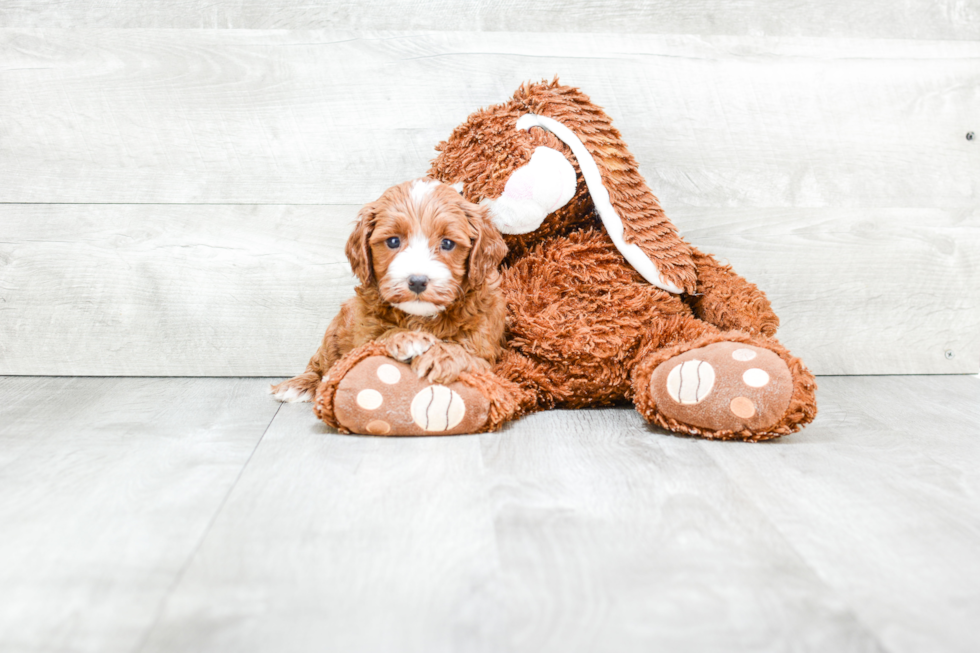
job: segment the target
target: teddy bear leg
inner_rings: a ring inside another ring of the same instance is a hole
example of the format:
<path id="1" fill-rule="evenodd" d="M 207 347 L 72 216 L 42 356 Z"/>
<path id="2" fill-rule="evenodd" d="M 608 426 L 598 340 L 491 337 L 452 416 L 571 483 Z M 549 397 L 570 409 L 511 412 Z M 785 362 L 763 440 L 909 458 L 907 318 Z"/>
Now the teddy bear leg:
<path id="1" fill-rule="evenodd" d="M 648 352 L 634 368 L 632 379 L 636 409 L 650 422 L 672 431 L 688 433 L 712 439 L 767 440 L 797 431 L 816 417 L 815 377 L 777 341 L 732 331 L 705 334 L 691 342 Z"/>
<path id="2" fill-rule="evenodd" d="M 388 357 L 383 343 L 372 342 L 349 352 L 331 368 L 317 389 L 314 401 L 314 412 L 325 423 L 345 433 L 381 435 L 444 435 L 481 432 L 495 429 L 519 412 L 521 389 L 487 371 L 464 372 L 456 382 L 446 385 L 434 384 L 418 377 L 409 365 Z"/>
<path id="3" fill-rule="evenodd" d="M 512 349 L 506 349 L 500 359 L 493 368 L 493 372 L 498 376 L 519 386 L 520 392 L 516 394 L 519 402 L 518 416 L 540 411 L 552 409 L 560 402 L 566 398 L 567 393 L 562 393 L 562 382 L 560 374 L 556 375 L 555 370 L 546 363 L 529 357 Z"/>

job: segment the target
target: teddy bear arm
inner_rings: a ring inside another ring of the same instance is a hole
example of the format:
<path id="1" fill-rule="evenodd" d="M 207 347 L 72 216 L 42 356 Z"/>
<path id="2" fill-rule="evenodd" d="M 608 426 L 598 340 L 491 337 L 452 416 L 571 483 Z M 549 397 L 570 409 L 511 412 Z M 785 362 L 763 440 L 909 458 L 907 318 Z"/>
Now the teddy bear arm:
<path id="1" fill-rule="evenodd" d="M 780 320 L 773 311 L 770 302 L 762 290 L 736 273 L 729 265 L 722 264 L 712 256 L 692 247 L 692 257 L 696 265 L 698 281 L 695 294 L 688 294 L 683 297 L 697 317 L 724 330 L 738 330 L 752 335 L 759 334 L 770 337 L 775 336 Z"/>

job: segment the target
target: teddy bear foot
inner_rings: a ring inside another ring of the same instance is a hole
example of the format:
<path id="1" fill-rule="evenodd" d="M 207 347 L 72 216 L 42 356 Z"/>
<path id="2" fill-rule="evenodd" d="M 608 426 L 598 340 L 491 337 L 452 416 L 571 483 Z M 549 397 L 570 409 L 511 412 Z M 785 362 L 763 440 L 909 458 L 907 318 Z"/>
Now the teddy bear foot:
<path id="1" fill-rule="evenodd" d="M 339 383 L 333 396 L 333 417 L 343 430 L 359 434 L 386 435 L 444 435 L 480 432 L 487 423 L 490 402 L 477 390 L 458 382 L 447 385 L 433 384 L 421 378 L 406 364 L 384 356 L 370 356 L 360 361 L 350 369 Z"/>
<path id="2" fill-rule="evenodd" d="M 811 374 L 786 352 L 784 357 L 767 348 L 740 341 L 722 341 L 689 350 L 659 362 L 650 375 L 645 395 L 636 404 L 648 419 L 672 430 L 698 434 L 709 438 L 763 440 L 794 432 L 815 416 L 814 383 Z"/>

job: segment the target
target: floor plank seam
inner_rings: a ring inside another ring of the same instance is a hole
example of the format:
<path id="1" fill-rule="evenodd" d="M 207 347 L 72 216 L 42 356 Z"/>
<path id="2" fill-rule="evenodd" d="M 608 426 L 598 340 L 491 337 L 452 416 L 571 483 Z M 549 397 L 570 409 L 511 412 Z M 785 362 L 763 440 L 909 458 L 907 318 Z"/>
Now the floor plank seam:
<path id="1" fill-rule="evenodd" d="M 701 443 L 703 449 L 719 470 L 732 484 L 747 503 L 755 508 L 760 516 L 773 530 L 790 550 L 794 553 L 801 564 L 841 602 L 842 606 L 846 606 L 847 612 L 864 630 L 866 635 L 876 644 L 878 649 L 884 653 L 892 653 L 892 649 L 888 648 L 879 637 L 877 632 L 862 618 L 850 601 L 845 598 L 837 587 L 829 582 L 792 542 L 778 525 L 770 516 L 754 499 L 751 495 L 744 491 L 741 485 L 738 481 L 718 459 L 711 451 L 711 447 L 702 445 L 709 443 Z M 751 446 L 767 446 L 763 444 Z"/>
<path id="2" fill-rule="evenodd" d="M 255 445 L 222 499 L 198 540 L 161 600 L 155 615 L 138 643 L 133 649 L 133 653 L 138 653 L 144 649 L 147 644 L 152 633 L 158 625 L 163 615 L 166 605 L 177 588 L 203 545 L 234 490 L 279 413 L 283 404 L 279 403 L 276 410 L 257 441 Z"/>

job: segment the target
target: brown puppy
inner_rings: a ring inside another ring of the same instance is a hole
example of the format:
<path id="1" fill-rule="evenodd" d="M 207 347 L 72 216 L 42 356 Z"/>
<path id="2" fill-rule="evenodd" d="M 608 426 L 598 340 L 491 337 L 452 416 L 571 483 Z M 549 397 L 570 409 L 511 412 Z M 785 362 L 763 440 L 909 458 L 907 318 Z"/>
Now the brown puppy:
<path id="1" fill-rule="evenodd" d="M 489 369 L 502 352 L 506 309 L 499 289 L 500 279 L 497 269 L 507 252 L 506 244 L 488 217 L 487 209 L 467 201 L 453 187 L 428 179 L 418 179 L 390 188 L 379 199 L 361 208 L 356 226 L 345 249 L 353 271 L 361 283 L 328 327 L 321 344 L 304 373 L 270 388 L 275 397 L 284 402 L 310 401 L 324 374 L 347 352 L 370 341 L 383 341 L 390 357 L 411 363 L 413 370 L 433 383 L 451 384 L 463 370 Z"/>

